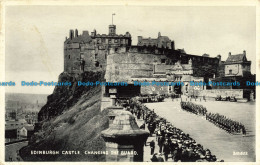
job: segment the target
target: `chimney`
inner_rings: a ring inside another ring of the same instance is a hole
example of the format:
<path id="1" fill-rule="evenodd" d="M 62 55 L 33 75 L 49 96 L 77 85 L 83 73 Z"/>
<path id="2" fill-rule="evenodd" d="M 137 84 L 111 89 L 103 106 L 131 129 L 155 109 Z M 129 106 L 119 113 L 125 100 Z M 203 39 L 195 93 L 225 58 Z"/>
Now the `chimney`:
<path id="1" fill-rule="evenodd" d="M 75 37 L 78 37 L 78 31 L 79 30 L 75 29 Z"/>
<path id="2" fill-rule="evenodd" d="M 231 52 L 229 52 L 229 56 L 231 56 Z"/>
<path id="3" fill-rule="evenodd" d="M 70 39 L 72 40 L 74 37 L 74 31 L 72 30 L 70 30 Z"/>
<path id="4" fill-rule="evenodd" d="M 174 41 L 171 41 L 171 49 L 174 50 L 175 50 L 175 45 Z"/>
<path id="5" fill-rule="evenodd" d="M 244 55 L 246 55 L 246 51 L 244 49 L 243 54 Z"/>

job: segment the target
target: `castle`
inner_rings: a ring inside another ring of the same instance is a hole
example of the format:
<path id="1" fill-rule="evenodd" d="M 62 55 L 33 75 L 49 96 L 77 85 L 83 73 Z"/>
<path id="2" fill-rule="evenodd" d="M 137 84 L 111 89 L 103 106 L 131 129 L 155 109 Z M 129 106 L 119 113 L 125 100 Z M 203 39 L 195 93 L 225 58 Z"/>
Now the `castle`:
<path id="1" fill-rule="evenodd" d="M 174 41 L 170 40 L 168 36 L 162 36 L 159 31 L 157 38 L 145 38 L 139 35 L 137 45 L 132 45 L 131 33 L 127 32 L 124 34 L 116 34 L 116 25 L 109 25 L 109 34 L 97 34 L 96 29 L 89 35 L 88 31 L 84 31 L 80 36 L 77 31 L 70 30 L 69 38 L 66 37 L 64 44 L 64 71 L 73 74 L 79 74 L 85 71 L 106 71 L 105 77 L 106 81 L 113 82 L 117 82 L 124 81 L 130 84 L 128 88 L 116 89 L 119 91 L 124 91 L 123 94 L 133 95 L 146 94 L 164 94 L 174 92 L 174 93 L 192 95 L 203 95 L 199 91 L 213 88 L 209 86 L 203 86 L 194 91 L 194 87 L 189 86 L 188 82 L 193 81 L 201 81 L 205 82 L 212 81 L 224 81 L 234 82 L 246 78 L 251 77 L 251 62 L 247 60 L 245 50 L 242 54 L 234 55 L 230 53 L 226 61 L 221 61 L 221 54 L 211 58 L 209 54 L 195 55 L 186 53 L 184 49 L 175 49 Z M 141 87 L 140 89 L 131 87 L 132 83 L 136 81 L 163 81 L 172 82 L 181 81 L 185 83 L 184 87 L 175 86 L 173 87 L 153 87 Z M 104 91 L 107 95 L 110 88 L 108 86 Z M 240 93 L 239 97 L 243 97 Z"/>
<path id="2" fill-rule="evenodd" d="M 125 52 L 132 52 L 144 54 L 152 54 L 157 55 L 159 61 L 157 61 L 159 64 L 172 65 L 178 61 L 182 64 L 188 64 L 189 60 L 192 60 L 193 63 L 204 62 L 208 63 L 211 65 L 216 65 L 219 63 L 221 56 L 215 57 L 213 58 L 205 55 L 201 56 L 194 55 L 188 54 L 183 49 L 179 49 L 175 50 L 174 41 L 172 41 L 166 36 L 161 36 L 160 31 L 157 38 L 143 38 L 142 36 L 138 36 L 138 44 L 135 46 L 132 45 L 131 33 L 127 32 L 124 35 L 120 34 L 116 34 L 116 25 L 109 25 L 109 34 L 97 34 L 96 30 L 92 31 L 90 36 L 89 31 L 85 31 L 80 35 L 78 34 L 78 30 L 70 30 L 69 37 L 66 37 L 64 44 L 64 71 L 70 73 L 80 73 L 84 71 L 97 71 L 106 69 L 107 57 L 109 54 Z M 217 67 L 216 70 L 211 76 L 214 74 L 217 74 Z"/>

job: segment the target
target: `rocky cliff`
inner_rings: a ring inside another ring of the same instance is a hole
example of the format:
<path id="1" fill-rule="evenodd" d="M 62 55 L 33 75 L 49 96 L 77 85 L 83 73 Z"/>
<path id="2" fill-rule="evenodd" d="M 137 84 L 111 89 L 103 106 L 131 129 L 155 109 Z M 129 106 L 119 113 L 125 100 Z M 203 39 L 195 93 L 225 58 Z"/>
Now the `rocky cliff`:
<path id="1" fill-rule="evenodd" d="M 106 116 L 107 110 L 100 112 L 101 98 L 101 87 L 91 86 L 85 87 L 77 85 L 77 81 L 85 81 L 83 82 L 92 81 L 92 82 L 99 81 L 103 81 L 104 73 L 102 72 L 85 72 L 80 75 L 74 76 L 63 72 L 59 77 L 59 82 L 71 81 L 72 85 L 67 87 L 62 86 L 56 87 L 52 95 L 48 96 L 47 104 L 40 110 L 38 118 L 40 122 L 38 130 L 30 140 L 29 145 L 20 150 L 21 157 L 26 161 L 105 161 L 105 155 L 85 154 L 85 151 L 105 151 L 105 144 L 100 135 L 101 131 L 108 128 L 108 119 Z M 32 151 L 58 151 L 60 154 L 32 154 Z M 69 154 L 65 151 L 74 151 L 81 154 Z"/>

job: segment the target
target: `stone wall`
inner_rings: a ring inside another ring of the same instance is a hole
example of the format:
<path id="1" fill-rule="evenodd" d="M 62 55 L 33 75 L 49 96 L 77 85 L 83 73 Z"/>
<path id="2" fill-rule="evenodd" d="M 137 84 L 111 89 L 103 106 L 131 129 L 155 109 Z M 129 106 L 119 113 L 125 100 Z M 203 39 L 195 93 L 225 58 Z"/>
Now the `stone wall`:
<path id="1" fill-rule="evenodd" d="M 225 76 L 243 76 L 243 69 L 241 64 L 232 64 L 228 65 L 225 65 Z"/>
<path id="2" fill-rule="evenodd" d="M 214 98 L 218 96 L 218 95 L 223 96 L 235 96 L 237 98 L 243 98 L 243 89 L 213 89 L 211 90 L 203 90 L 198 93 L 198 96 L 215 97 Z"/>
<path id="3" fill-rule="evenodd" d="M 117 82 L 123 81 L 131 83 L 131 78 L 136 77 L 149 78 L 153 77 L 153 71 L 154 61 L 157 61 L 158 64 L 161 64 L 161 58 L 166 58 L 165 55 L 144 54 L 137 53 L 133 53 L 125 52 L 127 53 L 113 54 L 108 55 L 107 60 L 107 66 L 106 73 L 105 77 L 106 81 Z"/>
<path id="4" fill-rule="evenodd" d="M 65 44 L 64 49 L 64 71 L 65 71 L 69 73 L 80 73 L 81 71 L 80 67 L 81 67 L 80 61 L 82 58 L 85 62 L 84 69 L 84 71 L 100 71 L 105 70 L 106 66 L 106 59 L 108 52 L 105 48 L 105 47 L 100 46 L 96 46 L 92 44 L 80 44 L 79 48 L 72 48 L 67 46 L 71 44 Z"/>
<path id="5" fill-rule="evenodd" d="M 78 72 L 80 69 L 80 49 L 78 48 L 76 49 L 65 49 L 64 52 L 64 71 L 70 73 Z"/>
<path id="6" fill-rule="evenodd" d="M 166 95 L 169 94 L 169 87 L 167 86 L 160 86 L 154 85 L 152 86 L 141 86 L 141 94 L 148 95 L 155 94 L 159 94 L 164 95 L 162 94 Z"/>

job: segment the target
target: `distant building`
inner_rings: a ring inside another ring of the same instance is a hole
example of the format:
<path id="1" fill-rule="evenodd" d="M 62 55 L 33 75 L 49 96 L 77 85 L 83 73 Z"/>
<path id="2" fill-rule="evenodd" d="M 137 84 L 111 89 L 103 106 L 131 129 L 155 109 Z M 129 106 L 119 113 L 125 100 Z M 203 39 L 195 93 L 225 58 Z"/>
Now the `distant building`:
<path id="1" fill-rule="evenodd" d="M 248 86 L 246 82 L 248 81 L 253 82 L 257 81 L 256 80 L 256 76 L 251 74 L 251 61 L 248 61 L 246 55 L 246 51 L 244 50 L 242 54 L 238 54 L 232 55 L 229 51 L 229 55 L 226 61 L 222 61 L 219 65 L 220 70 L 219 71 L 219 76 L 209 80 L 217 83 L 224 82 L 230 82 L 232 83 L 239 82 L 239 86 L 212 86 L 212 89 L 225 90 L 233 90 L 233 93 L 228 95 L 229 96 L 236 96 L 233 94 L 237 91 L 234 90 L 240 91 L 239 92 L 240 97 L 245 98 L 249 100 L 254 100 L 255 98 L 255 86 Z"/>
<path id="2" fill-rule="evenodd" d="M 13 120 L 25 119 L 29 124 L 34 124 L 38 122 L 38 113 L 40 110 L 42 106 L 43 105 L 39 105 L 38 102 L 38 100 L 36 104 L 21 103 L 17 101 L 7 100 L 5 106 L 6 104 L 5 119 L 6 121 Z"/>
<path id="3" fill-rule="evenodd" d="M 244 52 L 241 54 L 231 55 L 231 52 L 230 52 L 228 57 L 224 64 L 225 66 L 225 77 L 236 76 L 242 76 L 240 77 L 250 76 L 251 74 L 251 61 L 248 61 L 246 57 L 246 51 L 242 51 Z"/>
<path id="4" fill-rule="evenodd" d="M 175 49 L 174 42 L 175 41 L 171 41 L 168 36 L 161 36 L 161 35 L 160 31 L 157 38 L 150 38 L 152 37 L 146 38 L 141 37 L 143 36 L 138 36 L 138 41 L 137 46 L 144 46 L 151 47 L 164 48 L 173 49 L 173 50 Z"/>
<path id="5" fill-rule="evenodd" d="M 27 123 L 24 119 L 19 119 L 21 120 L 16 120 L 6 121 L 5 124 L 5 141 L 8 142 L 18 141 L 24 139 L 26 139 L 32 136 L 34 132 L 34 126 Z"/>

